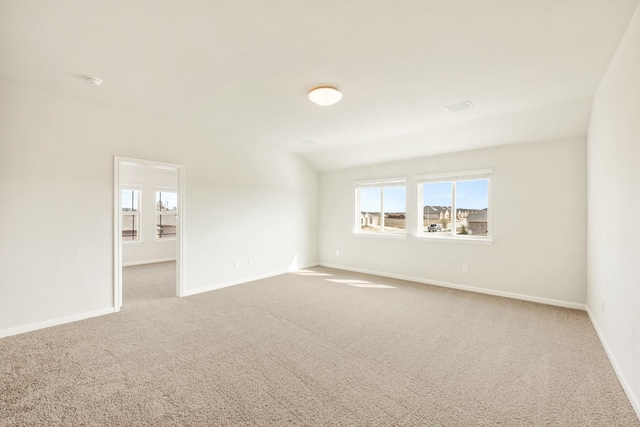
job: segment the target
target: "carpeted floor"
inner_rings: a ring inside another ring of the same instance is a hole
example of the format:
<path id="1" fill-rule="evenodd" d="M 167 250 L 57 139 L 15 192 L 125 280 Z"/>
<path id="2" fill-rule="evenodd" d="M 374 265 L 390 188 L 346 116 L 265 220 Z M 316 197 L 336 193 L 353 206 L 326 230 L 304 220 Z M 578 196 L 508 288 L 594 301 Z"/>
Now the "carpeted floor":
<path id="1" fill-rule="evenodd" d="M 0 339 L 0 425 L 101 425 L 144 426 L 148 425 L 253 426 L 308 425 L 333 426 L 640 426 L 628 401 L 584 312 L 323 268 L 284 275 L 184 298 L 176 298 L 170 264 L 125 269 L 124 307 L 120 313 Z M 161 285 L 145 291 L 130 284 L 150 276 Z"/>
<path id="2" fill-rule="evenodd" d="M 137 307 L 139 305 L 167 298 L 176 298 L 176 263 L 174 261 L 159 263 L 124 267 L 122 272 L 123 290 L 123 307 L 129 309 Z"/>

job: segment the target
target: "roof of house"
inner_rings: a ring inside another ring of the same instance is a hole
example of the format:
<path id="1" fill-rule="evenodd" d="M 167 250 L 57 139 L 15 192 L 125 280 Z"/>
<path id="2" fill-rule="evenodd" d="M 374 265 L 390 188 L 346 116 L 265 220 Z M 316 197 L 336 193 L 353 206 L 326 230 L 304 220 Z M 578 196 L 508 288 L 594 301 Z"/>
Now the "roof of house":
<path id="1" fill-rule="evenodd" d="M 428 205 L 423 208 L 424 214 L 438 214 L 441 212 L 446 212 L 447 210 L 451 210 L 451 206 L 434 206 Z"/>

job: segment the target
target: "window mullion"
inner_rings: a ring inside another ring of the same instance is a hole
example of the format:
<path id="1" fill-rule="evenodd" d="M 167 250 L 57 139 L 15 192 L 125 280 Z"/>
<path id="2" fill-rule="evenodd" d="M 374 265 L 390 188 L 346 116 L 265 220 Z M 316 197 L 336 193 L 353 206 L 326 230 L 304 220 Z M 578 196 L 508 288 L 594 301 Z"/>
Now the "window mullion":
<path id="1" fill-rule="evenodd" d="M 355 217 L 356 231 L 361 231 L 362 227 L 362 223 L 361 216 L 362 218 L 362 213 L 360 205 L 360 189 L 356 187 L 355 192 L 355 202 L 356 206 Z"/>
<path id="2" fill-rule="evenodd" d="M 424 232 L 424 216 L 423 195 L 422 197 L 423 188 L 422 184 L 418 184 L 417 204 L 418 212 L 418 236 L 422 235 Z"/>
<path id="3" fill-rule="evenodd" d="M 455 234 L 457 227 L 456 203 L 456 183 L 454 180 L 452 183 L 452 219 L 451 223 L 452 225 L 451 236 L 455 236 Z"/>
<path id="4" fill-rule="evenodd" d="M 381 232 L 384 232 L 385 230 L 384 219 L 384 184 L 381 188 L 381 209 L 380 216 L 381 216 L 380 220 L 381 228 Z"/>

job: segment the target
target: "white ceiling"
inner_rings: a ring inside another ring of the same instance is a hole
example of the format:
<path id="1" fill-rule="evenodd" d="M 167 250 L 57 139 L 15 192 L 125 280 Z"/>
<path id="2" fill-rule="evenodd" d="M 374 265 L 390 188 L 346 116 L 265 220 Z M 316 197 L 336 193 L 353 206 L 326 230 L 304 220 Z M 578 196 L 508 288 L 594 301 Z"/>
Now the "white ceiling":
<path id="1" fill-rule="evenodd" d="M 586 134 L 592 98 L 637 5 L 639 0 L 276 0 L 122 0 L 100 1 L 66 0 L 0 0 L 0 77 L 93 102 L 212 131 L 224 135 L 303 154 L 319 171 L 416 156 L 503 144 L 581 136 Z M 307 101 L 306 94 L 313 86 L 331 84 L 342 90 L 345 98 L 333 107 L 319 107 Z M 443 107 L 470 100 L 477 108 L 451 115 Z M 99 89 L 83 82 L 82 75 L 96 75 L 105 81 Z M 313 145 L 300 144 L 309 139 L 319 141 Z"/>

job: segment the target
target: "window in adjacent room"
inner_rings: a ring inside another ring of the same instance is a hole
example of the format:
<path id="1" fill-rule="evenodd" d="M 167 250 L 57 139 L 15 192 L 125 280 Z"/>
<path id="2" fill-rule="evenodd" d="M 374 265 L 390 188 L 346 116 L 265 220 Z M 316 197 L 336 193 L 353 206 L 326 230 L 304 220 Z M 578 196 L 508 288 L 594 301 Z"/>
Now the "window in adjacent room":
<path id="1" fill-rule="evenodd" d="M 417 177 L 419 204 L 419 214 L 418 235 L 424 237 L 440 237 L 482 239 L 490 239 L 490 177 L 493 171 L 492 169 L 438 174 L 422 175 Z"/>
<path id="2" fill-rule="evenodd" d="M 122 240 L 123 242 L 132 241 L 141 241 L 140 224 L 140 194 L 141 192 L 139 187 L 126 187 L 121 190 L 121 202 Z"/>
<path id="3" fill-rule="evenodd" d="M 406 235 L 406 177 L 382 180 L 360 181 L 355 182 L 356 210 L 356 232 L 393 235 Z"/>
<path id="4" fill-rule="evenodd" d="M 176 239 L 177 210 L 177 194 L 175 190 L 166 190 L 156 189 L 156 239 Z"/>

